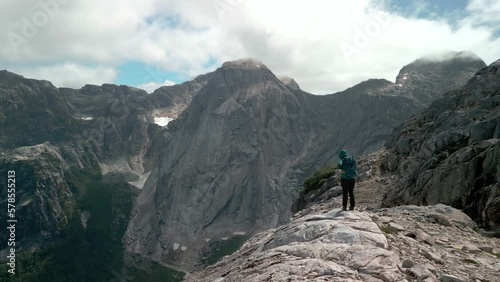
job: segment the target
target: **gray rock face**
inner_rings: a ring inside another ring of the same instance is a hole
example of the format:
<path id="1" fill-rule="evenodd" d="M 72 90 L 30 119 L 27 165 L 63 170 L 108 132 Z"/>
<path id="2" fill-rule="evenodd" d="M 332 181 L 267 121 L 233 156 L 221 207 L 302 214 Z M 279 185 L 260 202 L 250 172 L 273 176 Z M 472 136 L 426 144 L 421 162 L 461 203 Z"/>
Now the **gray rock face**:
<path id="1" fill-rule="evenodd" d="M 465 281 L 474 281 L 480 277 L 479 281 L 495 281 L 498 275 L 494 267 L 499 258 L 486 252 L 477 251 L 473 246 L 478 245 L 487 245 L 491 247 L 500 244 L 499 238 L 486 238 L 476 232 L 477 228 L 472 219 L 462 212 L 449 206 L 440 204 L 433 206 L 401 206 L 385 209 L 381 209 L 374 211 L 380 218 L 389 217 L 406 229 L 402 231 L 388 229 L 389 224 L 378 221 L 377 223 L 386 235 L 390 251 L 397 253 L 402 261 L 403 271 L 416 281 L 438 281 L 438 278 L 449 275 L 459 277 Z M 429 240 L 420 240 L 424 237 L 417 237 L 416 234 L 427 234 Z M 441 215 L 441 220 L 437 223 L 435 214 Z M 473 252 L 462 251 L 469 248 L 476 250 Z M 439 224 L 446 221 L 447 225 Z"/>
<path id="2" fill-rule="evenodd" d="M 275 230 L 270 230 L 257 235 L 248 241 L 240 251 L 212 267 L 188 277 L 186 281 L 264 281 L 268 279 L 275 281 L 328 281 L 332 280 L 337 281 L 407 281 L 404 273 L 399 270 L 398 266 L 400 262 L 399 257 L 392 252 L 387 250 L 387 241 L 385 236 L 371 219 L 371 214 L 364 212 L 343 212 L 339 209 L 335 209 L 323 214 L 310 214 L 306 216 L 299 217 Z"/>
<path id="3" fill-rule="evenodd" d="M 424 57 L 416 60 L 410 64 L 402 68 L 396 79 L 396 84 L 404 85 L 409 90 L 408 94 L 414 97 L 425 105 L 428 105 L 448 91 L 462 87 L 472 74 L 478 70 L 486 67 L 486 64 L 476 55 L 471 52 L 451 52 L 444 54 L 439 58 L 433 57 Z M 441 87 L 442 92 L 436 93 L 434 90 L 435 87 Z"/>
<path id="4" fill-rule="evenodd" d="M 101 86 L 87 85 L 80 89 L 56 88 L 49 82 L 30 79 L 5 71 L 0 71 L 0 125 L 3 133 L 0 137 L 0 149 L 11 150 L 21 146 L 31 146 L 47 142 L 68 150 L 68 165 L 82 168 L 82 164 L 77 161 L 79 150 L 88 146 L 106 172 L 118 172 L 131 175 L 141 174 L 149 167 L 151 162 L 144 158 L 159 130 L 154 124 L 154 116 L 162 114 L 174 118 L 187 107 L 191 99 L 206 82 L 211 74 L 201 75 L 191 81 L 178 85 L 160 88 L 149 96 L 145 91 L 131 87 L 106 84 Z"/>
<path id="5" fill-rule="evenodd" d="M 279 78 L 283 83 L 286 86 L 291 88 L 295 90 L 300 90 L 300 86 L 298 84 L 293 78 L 286 76 L 280 76 Z"/>
<path id="6" fill-rule="evenodd" d="M 55 147 L 46 143 L 35 146 L 18 148 L 6 157 L 0 159 L 0 179 L 1 183 L 7 183 L 8 171 L 15 171 L 16 197 L 16 218 L 20 224 L 16 225 L 16 250 L 21 251 L 29 251 L 55 243 L 55 237 L 59 236 L 63 226 L 67 223 L 75 209 L 75 205 L 72 191 L 64 179 L 64 174 L 68 166 L 61 156 L 61 152 Z M 2 189 L 0 193 L 2 204 L 7 211 L 7 189 Z M 8 234 L 2 230 L 0 234 L 0 239 L 7 242 Z M 5 211 L 1 211 L 2 220 L 6 220 Z"/>
<path id="7" fill-rule="evenodd" d="M 143 158 L 150 144 L 150 137 L 148 131 L 149 124 L 153 122 L 149 113 L 153 108 L 146 93 L 141 90 L 124 86 L 119 86 L 106 84 L 102 86 L 88 85 L 79 90 L 68 89 L 64 88 L 60 90 L 73 114 L 72 118 L 78 120 L 79 135 L 73 137 L 78 137 L 85 143 L 91 143 L 95 145 L 94 152 L 104 174 L 111 173 L 119 173 L 125 175 L 128 179 L 144 173 Z"/>
<path id="8" fill-rule="evenodd" d="M 290 206 L 301 188 L 304 178 L 317 168 L 336 162 L 338 151 L 347 144 L 351 153 L 364 154 L 380 148 L 392 129 L 412 114 L 421 110 L 424 104 L 406 93 L 409 89 L 384 80 L 369 80 L 345 91 L 332 95 L 314 96 L 278 79 L 265 65 L 254 60 L 241 60 L 226 63 L 212 74 L 184 112 L 180 116 L 171 134 L 163 143 L 163 152 L 159 157 L 139 199 L 125 238 L 127 250 L 189 269 L 193 267 L 199 259 L 199 252 L 206 244 L 206 239 L 214 240 L 229 236 L 235 232 L 245 232 L 249 235 L 287 221 L 291 215 Z M 444 85 L 436 84 L 426 89 L 437 96 Z M 182 252 L 171 246 L 177 245 L 189 246 Z"/>
<path id="9" fill-rule="evenodd" d="M 20 184 L 17 188 L 19 220 L 24 223 L 17 233 L 17 239 L 24 248 L 19 250 L 34 250 L 56 241 L 69 216 L 75 212 L 75 199 L 68 186 L 67 172 L 99 172 L 103 174 L 116 175 L 127 180 L 134 180 L 150 169 L 155 153 L 147 149 L 157 150 L 159 144 L 155 141 L 163 129 L 153 123 L 153 110 L 160 109 L 168 110 L 173 107 L 179 107 L 179 103 L 167 103 L 162 100 L 166 96 L 171 95 L 181 99 L 185 96 L 195 95 L 189 91 L 197 91 L 197 84 L 202 83 L 203 76 L 181 85 L 161 89 L 161 93 L 149 95 L 141 90 L 125 86 L 108 85 L 98 86 L 88 85 L 78 90 L 64 88 L 58 89 L 48 82 L 29 79 L 4 71 L 0 71 L 0 157 L 0 171 L 4 171 L 15 169 L 19 175 Z M 0 219 L 5 219 L 6 204 L 3 200 Z M 2 186 L 1 195 L 4 200 L 7 192 L 6 187 Z M 0 233 L 0 238 L 6 238 L 7 232 L 3 229 Z"/>
<path id="10" fill-rule="evenodd" d="M 194 95 L 198 93 L 200 89 L 204 86 L 211 77 L 212 73 L 208 73 L 206 74 L 200 75 L 188 82 L 171 86 L 165 86 L 158 89 L 148 96 L 148 99 L 155 109 L 153 112 L 153 116 L 158 116 L 169 117 L 176 120 L 180 114 L 184 111 L 191 102 Z"/>
<path id="11" fill-rule="evenodd" d="M 185 262 L 188 267 L 193 265 L 193 258 L 206 243 L 206 237 L 213 240 L 231 235 L 235 231 L 251 233 L 254 229 L 265 229 L 289 218 L 289 207 L 281 203 L 292 203 L 293 192 L 284 188 L 291 180 L 288 173 L 311 145 L 315 137 L 318 126 L 311 123 L 309 110 L 304 107 L 304 93 L 292 93 L 263 65 L 243 62 L 225 63 L 213 76 L 194 98 L 192 102 L 179 119 L 179 128 L 165 150 L 168 154 L 163 155 L 150 176 L 138 201 L 136 214 L 130 223 L 126 240 L 129 250 L 143 254 L 150 254 L 157 259 L 163 259 L 172 264 Z M 188 247 L 179 261 L 169 259 L 179 252 L 170 247 L 177 243 Z"/>
<path id="12" fill-rule="evenodd" d="M 41 81 L 26 79 L 21 76 L 5 71 L 0 71 L 0 126 L 2 133 L 0 136 L 0 146 L 3 150 L 43 143 L 47 141 L 54 143 L 58 141 L 70 139 L 72 135 L 77 133 L 76 123 L 71 120 L 71 112 L 65 103 L 64 98 L 54 86 L 49 81 Z"/>
<path id="13" fill-rule="evenodd" d="M 500 143 L 496 132 L 500 121 L 500 79 L 499 60 L 488 67 L 481 70 L 461 89 L 452 92 L 442 99 L 435 102 L 421 114 L 411 119 L 396 130 L 388 145 L 392 152 L 391 157 L 385 159 L 385 167 L 399 174 L 399 185 L 387 194 L 383 204 L 389 206 L 404 203 L 419 204 L 423 205 L 441 203 L 449 204 L 463 210 L 475 220 L 487 227 L 499 228 L 500 224 L 500 199 L 499 195 L 500 157 Z"/>
<path id="14" fill-rule="evenodd" d="M 249 239 L 242 248 L 232 255 L 224 257 L 220 262 L 188 276 L 186 281 L 220 281 L 224 282 L 243 281 L 473 281 L 496 281 L 498 258 L 485 252 L 473 253 L 462 252 L 463 244 L 480 243 L 491 245 L 500 245 L 500 240 L 493 238 L 485 238 L 473 230 L 474 224 L 470 218 L 462 212 L 451 207 L 440 204 L 433 206 L 402 206 L 365 212 L 354 211 L 342 212 L 338 208 L 330 209 L 335 200 L 331 199 L 325 203 L 313 203 L 311 209 L 298 212 L 291 221 L 277 228 L 262 232 Z M 432 235 L 437 244 L 430 246 L 427 242 L 415 240 L 412 235 L 418 231 Z M 450 226 L 437 225 L 433 217 L 437 213 L 441 214 Z M 386 227 L 397 221 L 406 231 L 391 230 Z M 370 195 L 360 191 L 360 201 Z"/>

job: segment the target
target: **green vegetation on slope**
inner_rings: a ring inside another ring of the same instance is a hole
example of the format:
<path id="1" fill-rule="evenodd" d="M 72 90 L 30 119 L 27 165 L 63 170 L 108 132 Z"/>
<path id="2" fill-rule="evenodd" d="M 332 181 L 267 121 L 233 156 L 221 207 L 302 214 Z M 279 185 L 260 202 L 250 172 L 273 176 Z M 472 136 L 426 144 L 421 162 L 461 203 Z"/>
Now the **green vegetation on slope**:
<path id="1" fill-rule="evenodd" d="M 237 235 L 232 237 L 227 240 L 221 240 L 210 243 L 208 250 L 204 252 L 201 261 L 202 265 L 206 266 L 214 264 L 224 257 L 224 256 L 229 255 L 237 251 L 246 241 L 250 237 L 246 236 Z"/>
<path id="2" fill-rule="evenodd" d="M 127 268 L 127 272 L 124 274 L 114 274 L 117 276 L 126 279 L 128 278 L 130 282 L 142 282 L 146 281 L 155 282 L 178 282 L 183 281 L 184 273 L 168 268 L 164 267 L 156 262 L 149 262 L 147 269 Z"/>
<path id="3" fill-rule="evenodd" d="M 305 180 L 304 185 L 303 183 L 304 187 L 303 194 L 305 194 L 315 190 L 320 189 L 323 184 L 331 177 L 335 174 L 336 170 L 334 166 L 330 166 L 328 167 L 322 168 L 317 171 L 311 176 Z"/>
<path id="4" fill-rule="evenodd" d="M 85 229 L 82 225 L 79 212 L 75 213 L 64 229 L 61 235 L 61 240 L 58 244 L 30 254 L 23 254 L 19 256 L 15 277 L 7 273 L 4 265 L 0 266 L 0 281 L 25 282 L 47 282 L 58 281 L 71 282 L 150 281 L 181 281 L 182 274 L 155 264 L 147 271 L 131 269 L 126 270 L 138 277 L 132 280 L 119 276 L 125 268 L 123 257 L 124 252 L 121 240 L 126 229 L 132 208 L 132 202 L 135 197 L 135 192 L 129 188 L 127 183 L 118 181 L 108 182 L 100 176 L 100 172 L 95 171 L 89 173 L 75 172 L 69 173 L 67 180 L 76 199 L 77 204 L 80 211 L 87 211 L 91 214 Z"/>

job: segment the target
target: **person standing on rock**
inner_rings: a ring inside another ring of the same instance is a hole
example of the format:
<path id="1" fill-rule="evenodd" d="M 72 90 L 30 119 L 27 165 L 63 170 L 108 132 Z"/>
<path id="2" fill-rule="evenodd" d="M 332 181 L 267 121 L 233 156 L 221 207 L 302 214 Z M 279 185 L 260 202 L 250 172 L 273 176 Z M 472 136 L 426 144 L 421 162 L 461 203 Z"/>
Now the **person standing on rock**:
<path id="1" fill-rule="evenodd" d="M 357 175 L 357 171 L 356 162 L 353 156 L 349 156 L 348 152 L 346 150 L 342 150 L 339 154 L 340 159 L 337 166 L 338 169 L 342 169 L 341 180 L 341 184 L 343 192 L 343 200 L 342 202 L 344 211 L 347 210 L 347 201 L 349 196 L 350 201 L 350 205 L 349 210 L 354 210 L 355 205 L 354 190 Z"/>

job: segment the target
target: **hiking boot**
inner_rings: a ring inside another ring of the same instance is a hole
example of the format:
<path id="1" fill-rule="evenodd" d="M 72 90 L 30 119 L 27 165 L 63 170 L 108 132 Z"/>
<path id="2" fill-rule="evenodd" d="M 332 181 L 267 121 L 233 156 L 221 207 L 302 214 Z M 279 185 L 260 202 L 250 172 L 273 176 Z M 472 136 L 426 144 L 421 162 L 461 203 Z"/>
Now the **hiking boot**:
<path id="1" fill-rule="evenodd" d="M 350 211 L 354 210 L 354 207 L 350 207 L 349 210 L 352 210 Z"/>

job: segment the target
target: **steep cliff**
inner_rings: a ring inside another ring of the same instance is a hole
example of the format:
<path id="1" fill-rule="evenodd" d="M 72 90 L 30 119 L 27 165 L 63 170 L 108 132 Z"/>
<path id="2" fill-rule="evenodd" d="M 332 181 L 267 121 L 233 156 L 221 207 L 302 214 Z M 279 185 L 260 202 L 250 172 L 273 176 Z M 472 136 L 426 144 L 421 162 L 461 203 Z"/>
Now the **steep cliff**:
<path id="1" fill-rule="evenodd" d="M 163 129 L 154 123 L 154 111 L 158 109 L 168 110 L 178 105 L 174 103 L 161 102 L 165 95 L 159 94 L 149 95 L 142 90 L 130 87 L 105 84 L 101 86 L 87 85 L 80 89 L 56 88 L 49 82 L 30 79 L 5 71 L 0 71 L 0 171 L 15 170 L 19 176 L 18 195 L 18 217 L 22 224 L 16 238 L 22 247 L 20 251 L 33 250 L 50 245 L 58 240 L 69 219 L 83 211 L 77 207 L 78 196 L 71 188 L 72 177 L 81 173 L 96 178 L 104 175 L 117 181 L 134 181 L 150 169 L 155 155 L 147 149 L 158 149 L 152 144 Z M 196 85 L 202 77 L 178 86 L 165 87 L 161 90 L 167 93 L 171 89 L 184 89 L 182 93 L 178 93 L 179 97 L 195 95 L 191 91 L 196 92 Z M 6 186 L 2 186 L 2 208 L 5 204 Z M 0 213 L 0 218 L 5 219 L 6 206 Z M 5 239 L 8 234 L 2 229 L 0 237 Z M 3 178 L 6 174 L 2 173 L 2 183 L 6 183 Z M 178 92 L 172 91 L 173 97 Z"/>
<path id="2" fill-rule="evenodd" d="M 15 208 L 18 222 L 16 230 L 16 239 L 19 250 L 34 250 L 52 244 L 61 234 L 63 228 L 76 211 L 76 203 L 69 185 L 64 177 L 68 166 L 61 156 L 61 151 L 47 143 L 39 145 L 18 148 L 4 158 L 0 158 L 0 183 L 7 183 L 8 171 L 14 171 L 17 189 Z M 2 207 L 6 207 L 7 197 L 7 189 L 1 189 Z M 1 231 L 0 236 L 1 241 L 7 242 L 8 236 L 7 232 Z M 2 220 L 6 220 L 7 207 L 1 213 Z"/>
<path id="3" fill-rule="evenodd" d="M 485 226 L 498 229 L 500 225 L 500 162 L 500 144 L 499 140 L 500 134 L 500 61 L 496 61 L 489 66 L 479 71 L 463 88 L 447 93 L 445 97 L 436 101 L 422 113 L 414 117 L 396 129 L 388 145 L 392 153 L 385 159 L 385 167 L 399 176 L 398 185 L 388 193 L 384 201 L 386 207 L 404 203 L 431 205 L 437 203 L 446 203 L 463 210 L 473 218 Z"/>

